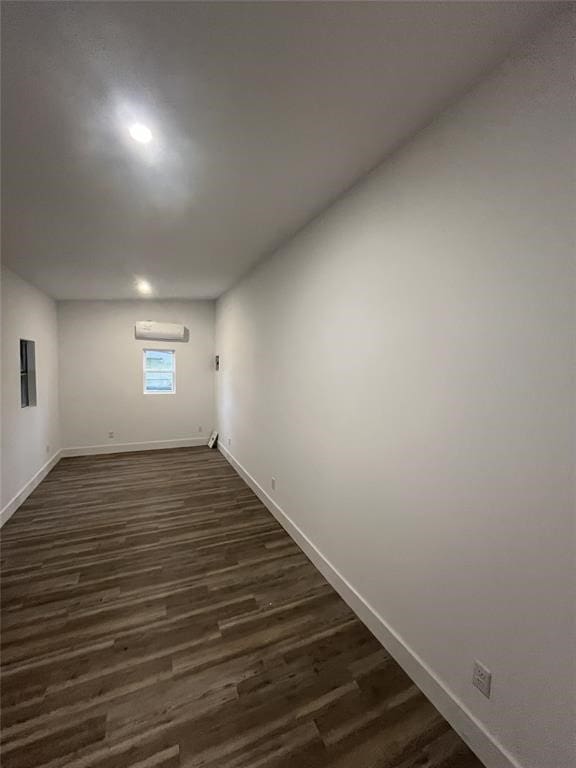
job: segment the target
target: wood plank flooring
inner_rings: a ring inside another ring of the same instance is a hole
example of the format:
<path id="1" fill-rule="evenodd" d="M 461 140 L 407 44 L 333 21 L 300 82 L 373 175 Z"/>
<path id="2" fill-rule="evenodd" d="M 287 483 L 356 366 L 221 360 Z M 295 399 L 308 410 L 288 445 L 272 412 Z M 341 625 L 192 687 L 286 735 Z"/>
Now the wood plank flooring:
<path id="1" fill-rule="evenodd" d="M 482 768 L 479 762 L 416 687 L 343 602 L 218 452 L 200 448 L 63 459 L 6 525 L 2 533 L 2 768 L 312 768 Z"/>

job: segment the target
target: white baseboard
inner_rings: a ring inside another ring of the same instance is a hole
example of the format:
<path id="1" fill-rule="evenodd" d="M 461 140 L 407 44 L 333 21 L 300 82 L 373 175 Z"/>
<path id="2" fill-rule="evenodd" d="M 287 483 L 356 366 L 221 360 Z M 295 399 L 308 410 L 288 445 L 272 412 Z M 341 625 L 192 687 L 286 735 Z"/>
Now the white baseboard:
<path id="1" fill-rule="evenodd" d="M 33 491 L 48 474 L 58 462 L 62 456 L 62 451 L 58 451 L 53 457 L 43 465 L 40 469 L 10 501 L 4 506 L 0 512 L 0 527 L 2 527 Z"/>
<path id="2" fill-rule="evenodd" d="M 208 437 L 200 437 L 196 438 L 188 438 L 157 441 L 141 442 L 119 443 L 112 443 L 101 445 L 80 446 L 64 448 L 62 452 L 63 457 L 85 456 L 140 451 L 157 450 L 175 448 L 180 448 L 207 445 Z"/>
<path id="3" fill-rule="evenodd" d="M 307 536 L 273 500 L 249 473 L 224 446 L 219 444 L 218 448 L 224 457 L 245 481 L 333 587 L 394 658 L 488 768 L 523 768 L 512 755 L 487 731 L 483 725 L 400 636 L 356 590 L 330 562 Z"/>

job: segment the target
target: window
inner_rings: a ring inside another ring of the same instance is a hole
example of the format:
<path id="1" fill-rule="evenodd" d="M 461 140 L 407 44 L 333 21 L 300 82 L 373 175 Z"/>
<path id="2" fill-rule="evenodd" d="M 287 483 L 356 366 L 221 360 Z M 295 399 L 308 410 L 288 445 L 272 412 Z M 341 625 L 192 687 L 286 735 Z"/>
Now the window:
<path id="1" fill-rule="evenodd" d="M 20 379 L 21 407 L 30 407 L 37 405 L 36 391 L 35 341 L 26 340 L 20 339 Z"/>
<path id="2" fill-rule="evenodd" d="M 160 350 L 144 349 L 144 394 L 171 394 L 175 393 L 175 354 L 174 350 Z"/>

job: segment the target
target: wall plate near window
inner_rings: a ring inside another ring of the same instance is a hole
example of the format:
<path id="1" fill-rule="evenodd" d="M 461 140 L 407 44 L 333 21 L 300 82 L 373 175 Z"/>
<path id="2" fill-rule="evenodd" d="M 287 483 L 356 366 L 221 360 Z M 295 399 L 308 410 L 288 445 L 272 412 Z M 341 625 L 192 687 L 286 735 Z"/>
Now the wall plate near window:
<path id="1" fill-rule="evenodd" d="M 164 349 L 144 349 L 143 354 L 143 364 L 144 394 L 174 394 L 176 391 L 175 351 Z"/>
<path id="2" fill-rule="evenodd" d="M 36 372 L 35 349 L 35 341 L 20 339 L 20 380 L 21 408 L 37 406 Z"/>

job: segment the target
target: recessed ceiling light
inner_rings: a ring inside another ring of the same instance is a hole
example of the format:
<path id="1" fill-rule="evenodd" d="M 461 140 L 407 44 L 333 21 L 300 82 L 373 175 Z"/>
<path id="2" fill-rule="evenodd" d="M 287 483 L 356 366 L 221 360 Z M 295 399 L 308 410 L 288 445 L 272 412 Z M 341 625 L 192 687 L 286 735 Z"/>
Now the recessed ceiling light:
<path id="1" fill-rule="evenodd" d="M 152 138 L 152 134 L 150 130 L 146 125 L 139 123 L 133 123 L 129 128 L 129 133 L 132 138 L 136 141 L 143 144 L 148 144 Z"/>
<path id="2" fill-rule="evenodd" d="M 152 292 L 152 287 L 148 281 L 144 279 L 138 279 L 136 282 L 136 287 L 139 292 L 143 295 L 150 295 Z"/>

